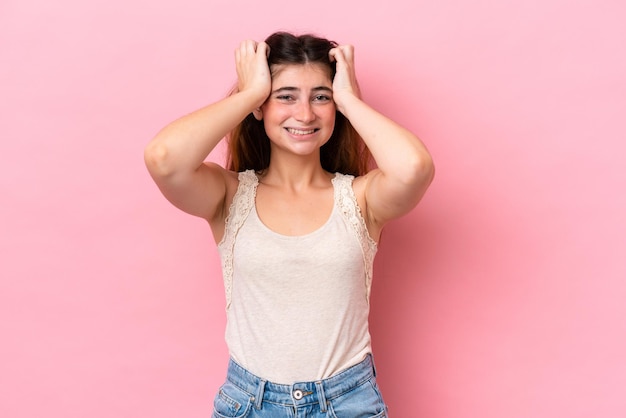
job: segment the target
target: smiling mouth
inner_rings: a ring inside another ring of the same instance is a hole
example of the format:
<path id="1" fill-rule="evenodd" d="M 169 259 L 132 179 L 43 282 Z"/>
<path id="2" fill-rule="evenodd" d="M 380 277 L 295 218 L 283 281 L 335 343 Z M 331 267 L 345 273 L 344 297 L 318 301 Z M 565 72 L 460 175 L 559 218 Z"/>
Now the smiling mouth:
<path id="1" fill-rule="evenodd" d="M 297 135 L 307 135 L 315 133 L 318 129 L 310 129 L 306 130 L 290 128 L 286 128 L 286 129 L 290 134 Z"/>

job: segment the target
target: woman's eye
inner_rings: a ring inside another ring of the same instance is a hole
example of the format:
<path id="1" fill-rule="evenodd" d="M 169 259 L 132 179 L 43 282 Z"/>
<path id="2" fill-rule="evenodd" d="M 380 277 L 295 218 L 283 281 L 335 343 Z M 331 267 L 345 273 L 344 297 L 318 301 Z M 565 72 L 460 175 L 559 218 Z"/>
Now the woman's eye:
<path id="1" fill-rule="evenodd" d="M 323 102 L 330 101 L 331 99 L 329 96 L 325 95 L 318 95 L 314 97 L 314 101 L 319 102 Z"/>
<path id="2" fill-rule="evenodd" d="M 276 97 L 278 100 L 285 101 L 292 101 L 296 99 L 293 96 L 289 95 L 280 95 Z"/>

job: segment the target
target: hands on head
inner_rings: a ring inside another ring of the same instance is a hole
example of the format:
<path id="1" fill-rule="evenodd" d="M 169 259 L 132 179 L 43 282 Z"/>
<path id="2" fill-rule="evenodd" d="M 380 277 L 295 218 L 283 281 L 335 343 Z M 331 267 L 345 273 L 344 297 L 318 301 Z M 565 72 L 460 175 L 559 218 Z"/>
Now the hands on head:
<path id="1" fill-rule="evenodd" d="M 333 82 L 333 97 L 338 108 L 343 114 L 343 99 L 352 96 L 360 99 L 361 95 L 360 90 L 356 76 L 354 61 L 354 47 L 351 45 L 341 45 L 330 50 L 329 55 L 332 60 L 336 61 L 336 73 Z"/>
<path id="2" fill-rule="evenodd" d="M 265 102 L 271 91 L 271 73 L 268 63 L 270 48 L 266 42 L 257 42 L 253 40 L 244 40 L 235 51 L 236 67 L 238 78 L 238 92 L 248 91 L 252 93 L 258 107 Z M 333 97 L 338 109 L 342 112 L 344 99 L 351 96 L 361 99 L 361 94 L 356 75 L 354 61 L 354 47 L 350 45 L 340 45 L 329 50 L 329 58 L 331 62 L 336 62 L 336 71 L 333 81 Z"/>
<path id="3" fill-rule="evenodd" d="M 241 92 L 247 91 L 251 92 L 259 107 L 265 101 L 271 92 L 271 75 L 267 59 L 269 55 L 269 46 L 264 42 L 258 43 L 252 40 L 247 40 L 242 42 L 235 52 L 236 69 L 238 77 L 238 91 Z"/>

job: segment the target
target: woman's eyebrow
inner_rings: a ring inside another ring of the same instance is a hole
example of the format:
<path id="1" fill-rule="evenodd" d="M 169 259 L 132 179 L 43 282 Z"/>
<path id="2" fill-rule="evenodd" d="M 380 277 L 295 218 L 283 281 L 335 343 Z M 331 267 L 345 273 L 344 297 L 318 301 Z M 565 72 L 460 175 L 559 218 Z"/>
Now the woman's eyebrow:
<path id="1" fill-rule="evenodd" d="M 299 92 L 300 88 L 296 87 L 286 86 L 285 87 L 281 87 L 273 91 L 272 90 L 272 94 L 288 91 L 294 91 Z M 313 92 L 324 91 L 331 93 L 332 93 L 332 88 L 325 86 L 317 86 L 319 87 L 314 87 L 312 90 Z"/>
<path id="2" fill-rule="evenodd" d="M 324 86 L 319 86 L 314 88 L 311 90 L 316 92 L 319 91 L 323 91 L 331 93 L 333 92 L 332 88 Z"/>

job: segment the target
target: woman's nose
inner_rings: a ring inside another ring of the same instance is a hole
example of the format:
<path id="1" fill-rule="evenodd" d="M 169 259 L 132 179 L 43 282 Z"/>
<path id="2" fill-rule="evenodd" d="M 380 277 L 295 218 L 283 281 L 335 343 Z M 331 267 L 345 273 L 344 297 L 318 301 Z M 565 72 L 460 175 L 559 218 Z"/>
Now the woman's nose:
<path id="1" fill-rule="evenodd" d="M 296 120 L 307 123 L 313 121 L 315 118 L 315 114 L 312 107 L 310 102 L 306 101 L 304 102 L 300 102 L 297 106 L 296 112 L 294 116 Z"/>

